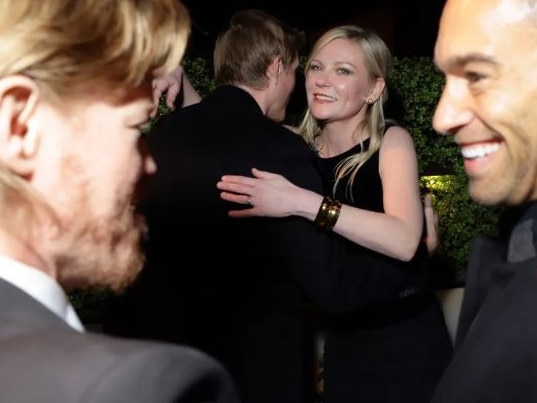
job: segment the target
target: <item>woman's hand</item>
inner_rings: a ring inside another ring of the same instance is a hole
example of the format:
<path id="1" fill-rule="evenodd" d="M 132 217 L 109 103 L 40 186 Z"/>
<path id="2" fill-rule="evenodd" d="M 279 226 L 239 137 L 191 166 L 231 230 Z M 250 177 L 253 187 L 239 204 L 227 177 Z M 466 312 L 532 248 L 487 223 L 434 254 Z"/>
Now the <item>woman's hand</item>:
<path id="1" fill-rule="evenodd" d="M 230 217 L 250 217 L 254 216 L 285 217 L 293 214 L 295 202 L 293 197 L 302 190 L 280 175 L 252 168 L 252 173 L 254 177 L 249 177 L 237 175 L 224 175 L 217 184 L 217 188 L 222 191 L 220 195 L 222 199 L 251 207 L 246 209 L 229 210 Z"/>
<path id="2" fill-rule="evenodd" d="M 425 237 L 425 241 L 429 254 L 429 255 L 433 255 L 438 248 L 440 243 L 439 234 L 439 220 L 438 213 L 434 209 L 432 202 L 432 194 L 426 193 L 423 198 L 424 205 L 425 223 L 426 233 Z"/>
<path id="3" fill-rule="evenodd" d="M 154 104 L 154 108 L 151 112 L 150 116 L 155 118 L 159 105 L 161 96 L 166 92 L 166 104 L 172 111 L 175 107 L 175 101 L 181 90 L 184 71 L 180 64 L 177 68 L 167 75 L 152 79 L 152 91 Z"/>

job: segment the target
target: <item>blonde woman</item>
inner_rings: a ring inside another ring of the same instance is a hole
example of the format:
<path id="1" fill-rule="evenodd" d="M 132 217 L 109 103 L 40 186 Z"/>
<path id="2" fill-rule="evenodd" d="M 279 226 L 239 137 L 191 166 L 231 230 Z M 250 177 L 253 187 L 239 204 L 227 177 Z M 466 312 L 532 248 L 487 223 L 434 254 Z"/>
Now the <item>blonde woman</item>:
<path id="1" fill-rule="evenodd" d="M 451 344 L 440 306 L 428 282 L 427 271 L 428 256 L 424 238 L 424 214 L 419 185 L 417 158 L 412 138 L 404 128 L 387 120 L 384 115 L 383 106 L 387 99 L 387 79 L 391 58 L 388 48 L 376 34 L 356 26 L 348 25 L 334 28 L 322 35 L 314 45 L 305 66 L 307 109 L 297 132 L 310 146 L 323 182 L 324 192 L 320 194 L 296 186 L 281 175 L 253 169 L 253 177 L 225 175 L 217 185 L 224 200 L 243 204 L 250 203 L 252 208 L 229 211 L 232 217 L 270 216 L 275 217 L 301 216 L 339 240 L 346 252 L 344 286 L 352 297 L 336 312 L 328 311 L 324 357 L 324 403 L 345 403 L 351 401 L 376 402 L 429 402 L 434 388 L 451 356 Z"/>

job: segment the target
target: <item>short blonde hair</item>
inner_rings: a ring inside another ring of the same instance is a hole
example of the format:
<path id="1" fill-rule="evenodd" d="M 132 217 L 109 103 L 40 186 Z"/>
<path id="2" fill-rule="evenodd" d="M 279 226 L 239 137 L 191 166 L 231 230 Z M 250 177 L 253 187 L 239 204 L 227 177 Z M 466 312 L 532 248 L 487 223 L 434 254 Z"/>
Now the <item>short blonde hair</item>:
<path id="1" fill-rule="evenodd" d="M 28 76 L 57 95 L 66 94 L 79 85 L 90 82 L 104 82 L 119 87 L 138 86 L 158 69 L 157 74 L 167 73 L 179 64 L 185 50 L 190 32 L 190 16 L 183 4 L 177 0 L 1 0 L 0 5 L 0 78 L 17 74 Z"/>
<path id="2" fill-rule="evenodd" d="M 269 80 L 266 75 L 267 69 L 276 57 L 280 56 L 285 69 L 289 68 L 297 59 L 303 43 L 303 39 L 300 32 L 275 17 L 257 9 L 239 10 L 232 16 L 227 28 L 217 38 L 214 54 L 214 67 L 215 79 L 218 84 L 244 85 L 259 90 L 268 88 Z"/>

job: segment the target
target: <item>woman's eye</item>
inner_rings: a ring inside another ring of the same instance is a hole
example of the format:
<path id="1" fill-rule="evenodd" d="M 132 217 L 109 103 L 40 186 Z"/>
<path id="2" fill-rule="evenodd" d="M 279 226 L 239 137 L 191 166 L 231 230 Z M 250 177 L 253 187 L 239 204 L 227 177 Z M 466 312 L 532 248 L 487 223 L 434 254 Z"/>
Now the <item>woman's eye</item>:
<path id="1" fill-rule="evenodd" d="M 339 68 L 338 70 L 338 74 L 343 75 L 350 75 L 351 73 L 352 72 L 348 69 L 344 68 Z"/>

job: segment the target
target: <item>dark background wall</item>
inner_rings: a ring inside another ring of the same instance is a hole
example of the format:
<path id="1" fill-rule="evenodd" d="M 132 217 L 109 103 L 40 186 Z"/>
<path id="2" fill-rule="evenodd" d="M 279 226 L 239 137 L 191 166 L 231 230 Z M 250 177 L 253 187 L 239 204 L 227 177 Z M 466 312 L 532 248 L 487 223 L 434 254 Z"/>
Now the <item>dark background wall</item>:
<path id="1" fill-rule="evenodd" d="M 235 0 L 219 2 L 204 0 L 182 0 L 190 11 L 193 22 L 193 30 L 188 55 L 193 56 L 210 56 L 217 35 L 225 26 L 233 12 L 240 9 L 253 8 L 262 9 L 304 32 L 309 42 L 313 41 L 322 31 L 334 25 L 345 23 L 354 23 L 375 30 L 386 42 L 395 56 L 432 56 L 439 17 L 445 0 L 354 0 L 342 2 L 321 0 L 314 3 L 292 3 L 292 0 L 285 3 L 280 0 Z"/>

